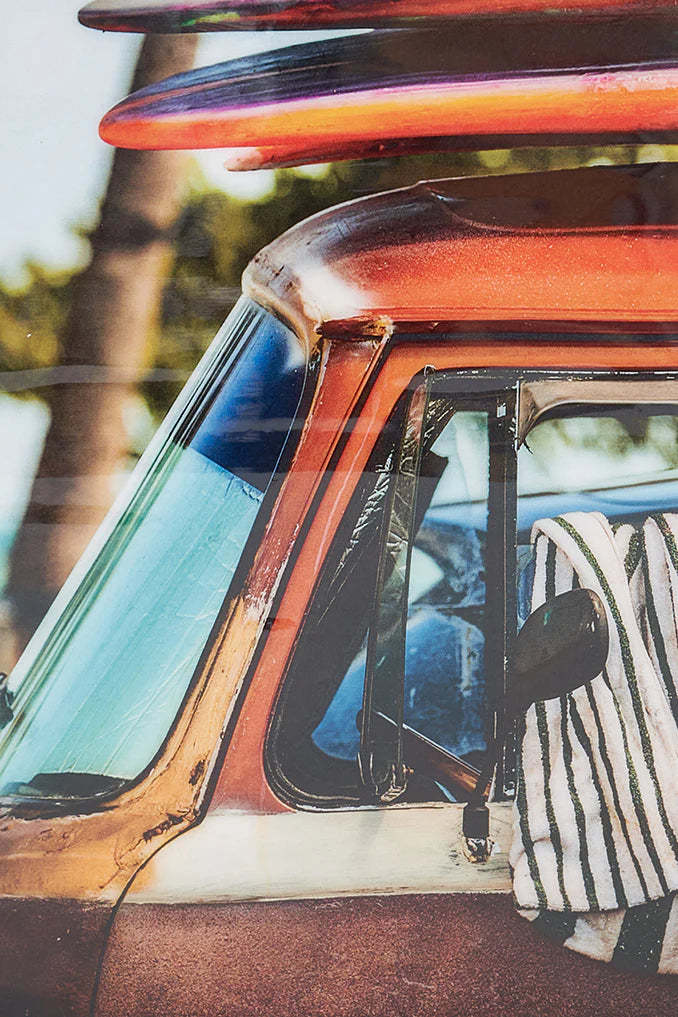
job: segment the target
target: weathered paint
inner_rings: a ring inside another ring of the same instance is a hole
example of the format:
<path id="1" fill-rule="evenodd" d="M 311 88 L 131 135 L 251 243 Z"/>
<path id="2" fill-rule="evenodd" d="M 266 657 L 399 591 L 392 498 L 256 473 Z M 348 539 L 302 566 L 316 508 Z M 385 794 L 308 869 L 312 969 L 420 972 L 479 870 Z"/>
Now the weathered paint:
<path id="1" fill-rule="evenodd" d="M 308 331 L 329 331 L 326 324 L 341 320 L 343 334 L 354 320 L 353 335 L 372 320 L 389 320 L 398 335 L 404 321 L 412 331 L 451 328 L 456 333 L 465 322 L 485 322 L 488 331 L 498 331 L 508 323 L 569 322 L 606 323 L 655 323 L 656 329 L 675 329 L 678 316 L 678 166 L 659 166 L 607 172 L 601 168 L 489 179 L 478 178 L 429 183 L 383 195 L 372 196 L 317 215 L 282 235 L 253 259 L 244 276 L 244 290 L 271 308 L 305 322 Z"/>
<path id="2" fill-rule="evenodd" d="M 113 903 L 134 872 L 161 844 L 195 821 L 211 766 L 236 695 L 297 534 L 328 459 L 379 352 L 379 343 L 341 344 L 336 357 L 324 356 L 318 393 L 305 424 L 296 457 L 285 479 L 242 593 L 219 623 L 182 710 L 158 760 L 136 785 L 109 799 L 61 807 L 50 802 L 6 803 L 0 823 L 0 893 L 17 897 L 80 899 Z"/>
<path id="3" fill-rule="evenodd" d="M 212 905 L 120 905 L 103 965 L 95 1017 L 231 1017 L 451 1017 L 667 1017 L 677 1011 L 678 989 L 675 977 L 653 978 L 625 974 L 555 946 L 515 914 L 509 894 L 394 896 Z"/>
<path id="4" fill-rule="evenodd" d="M 158 760 L 136 785 L 108 800 L 61 808 L 51 803 L 16 804 L 5 807 L 0 824 L 0 907 L 0 944 L 11 941 L 12 949 L 0 950 L 0 1000 L 15 997 L 29 1014 L 41 1014 L 42 996 L 49 1000 L 49 1017 L 84 1016 L 88 987 L 92 984 L 109 914 L 134 873 L 162 846 L 197 819 L 228 718 L 303 518 L 351 409 L 379 355 L 379 342 L 341 344 L 336 357 L 324 356 L 320 371 L 320 390 L 307 419 L 294 464 L 285 479 L 242 594 L 219 621 L 182 710 Z M 33 936 L 15 934 L 14 908 L 20 900 L 25 914 L 34 916 L 43 907 L 59 918 L 69 914 L 74 902 L 95 910 L 101 920 L 87 956 L 73 953 L 71 968 L 65 962 L 60 976 L 51 975 L 48 957 L 61 955 L 47 923 L 34 922 Z M 80 1002 L 71 1004 L 70 968 L 79 971 Z M 45 957 L 43 976 L 33 975 L 36 957 Z"/>
<path id="5" fill-rule="evenodd" d="M 473 863 L 465 856 L 461 827 L 462 805 L 450 804 L 353 809 L 330 812 L 302 812 L 263 815 L 211 812 L 203 822 L 159 852 L 138 876 L 125 899 L 130 904 L 165 903 L 203 903 L 248 900 L 324 898 L 362 894 L 456 892 L 511 892 L 511 879 L 508 860 L 512 830 L 512 806 L 506 802 L 491 805 L 491 834 L 495 847 L 487 863 Z"/>

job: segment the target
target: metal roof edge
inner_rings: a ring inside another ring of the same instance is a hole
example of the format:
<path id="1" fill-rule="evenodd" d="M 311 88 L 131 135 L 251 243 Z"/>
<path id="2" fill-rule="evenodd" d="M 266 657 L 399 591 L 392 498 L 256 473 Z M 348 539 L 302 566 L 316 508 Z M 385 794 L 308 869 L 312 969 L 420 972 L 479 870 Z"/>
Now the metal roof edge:
<path id="1" fill-rule="evenodd" d="M 571 303 L 559 309 L 557 300 L 531 301 L 528 315 L 519 303 L 461 303 L 458 293 L 453 300 L 454 282 L 468 276 L 468 268 L 461 263 L 462 250 L 494 252 L 500 243 L 506 252 L 515 250 L 515 275 L 521 272 L 520 257 L 528 247 L 540 245 L 557 263 L 558 247 L 579 249 L 597 244 L 630 260 L 633 245 L 675 242 L 678 255 L 678 163 L 627 167 L 601 167 L 499 177 L 478 177 L 426 182 L 406 188 L 360 198 L 318 213 L 289 230 L 262 250 L 249 265 L 242 281 L 247 293 L 317 342 L 318 335 L 368 337 L 383 333 L 384 321 L 395 331 L 443 323 L 520 320 L 613 322 L 634 320 L 652 326 L 678 318 L 674 300 L 658 294 L 654 305 L 634 305 L 630 294 L 626 308 L 596 308 Z M 426 270 L 444 272 L 436 299 L 425 303 L 412 261 L 421 258 L 421 278 L 432 295 L 434 285 Z M 671 270 L 657 259 L 657 274 Z"/>

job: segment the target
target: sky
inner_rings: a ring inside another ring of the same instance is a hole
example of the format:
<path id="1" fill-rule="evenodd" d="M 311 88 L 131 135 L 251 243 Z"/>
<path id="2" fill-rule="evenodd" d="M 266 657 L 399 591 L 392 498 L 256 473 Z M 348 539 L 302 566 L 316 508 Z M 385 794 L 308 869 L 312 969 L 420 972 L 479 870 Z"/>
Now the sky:
<path id="1" fill-rule="evenodd" d="M 11 285 L 21 285 L 23 264 L 30 259 L 57 270 L 78 264 L 85 250 L 71 229 L 93 223 L 113 151 L 98 138 L 98 121 L 109 108 L 126 95 L 140 37 L 121 33 L 101 33 L 79 26 L 76 13 L 85 0 L 22 0 L 3 11 L 3 31 L 0 36 L 0 176 L 0 280 Z M 214 33 L 201 37 L 197 64 L 205 65 L 275 46 L 305 41 L 312 33 L 261 33 Z M 270 186 L 271 172 L 233 174 L 225 170 L 219 150 L 196 154 L 208 183 L 247 198 L 258 196 Z"/>
<path id="2" fill-rule="evenodd" d="M 126 95 L 141 37 L 119 33 L 101 33 L 86 29 L 77 23 L 78 0 L 17 0 L 3 10 L 3 31 L 0 35 L 0 229 L 0 281 L 19 288 L 28 277 L 23 267 L 29 259 L 55 270 L 77 267 L 87 255 L 86 245 L 74 234 L 73 227 L 93 225 L 109 168 L 113 150 L 98 138 L 98 123 L 104 112 Z M 0 591 L 5 580 L 6 554 L 12 534 L 23 511 L 32 475 L 48 422 L 47 409 L 37 401 L 18 402 L 0 394 Z M 207 65 L 256 51 L 306 41 L 313 33 L 261 33 L 216 33 L 200 37 L 197 65 Z M 208 151 L 195 156 L 208 183 L 245 198 L 257 198 L 273 184 L 270 170 L 237 174 L 225 171 L 221 151 Z"/>

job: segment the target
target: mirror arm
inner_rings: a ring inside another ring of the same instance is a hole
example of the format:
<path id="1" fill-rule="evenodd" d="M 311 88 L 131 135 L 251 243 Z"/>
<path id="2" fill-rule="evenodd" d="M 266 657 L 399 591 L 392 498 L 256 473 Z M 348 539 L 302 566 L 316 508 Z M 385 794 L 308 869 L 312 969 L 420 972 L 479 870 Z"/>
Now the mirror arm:
<path id="1" fill-rule="evenodd" d="M 464 811 L 462 827 L 471 855 L 477 860 L 486 860 L 491 850 L 489 835 L 489 811 L 484 798 L 503 744 L 509 732 L 512 721 L 525 712 L 536 702 L 559 698 L 573 692 L 594 679 L 604 668 L 609 648 L 609 636 L 607 618 L 604 606 L 598 595 L 590 589 L 576 588 L 548 600 L 532 612 L 515 640 L 508 667 L 508 686 L 498 716 L 497 728 L 484 765 Z"/>

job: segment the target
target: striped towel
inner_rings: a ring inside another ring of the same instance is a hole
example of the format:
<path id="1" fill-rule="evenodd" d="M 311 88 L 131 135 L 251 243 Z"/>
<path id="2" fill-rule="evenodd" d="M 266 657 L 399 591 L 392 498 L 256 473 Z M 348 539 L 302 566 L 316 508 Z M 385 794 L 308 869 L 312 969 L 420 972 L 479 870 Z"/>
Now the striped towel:
<path id="1" fill-rule="evenodd" d="M 671 895 L 678 887 L 678 609 L 678 515 L 653 515 L 642 527 L 622 526 L 614 530 L 600 513 L 573 513 L 537 522 L 532 532 L 536 558 L 532 608 L 577 585 L 595 590 L 606 605 L 610 630 L 610 648 L 605 672 L 567 697 L 535 705 L 527 712 L 518 763 L 518 784 L 511 861 L 518 909 L 572 949 L 629 967 L 640 965 L 632 944 L 642 940 L 649 970 L 678 972 L 678 906 Z"/>

